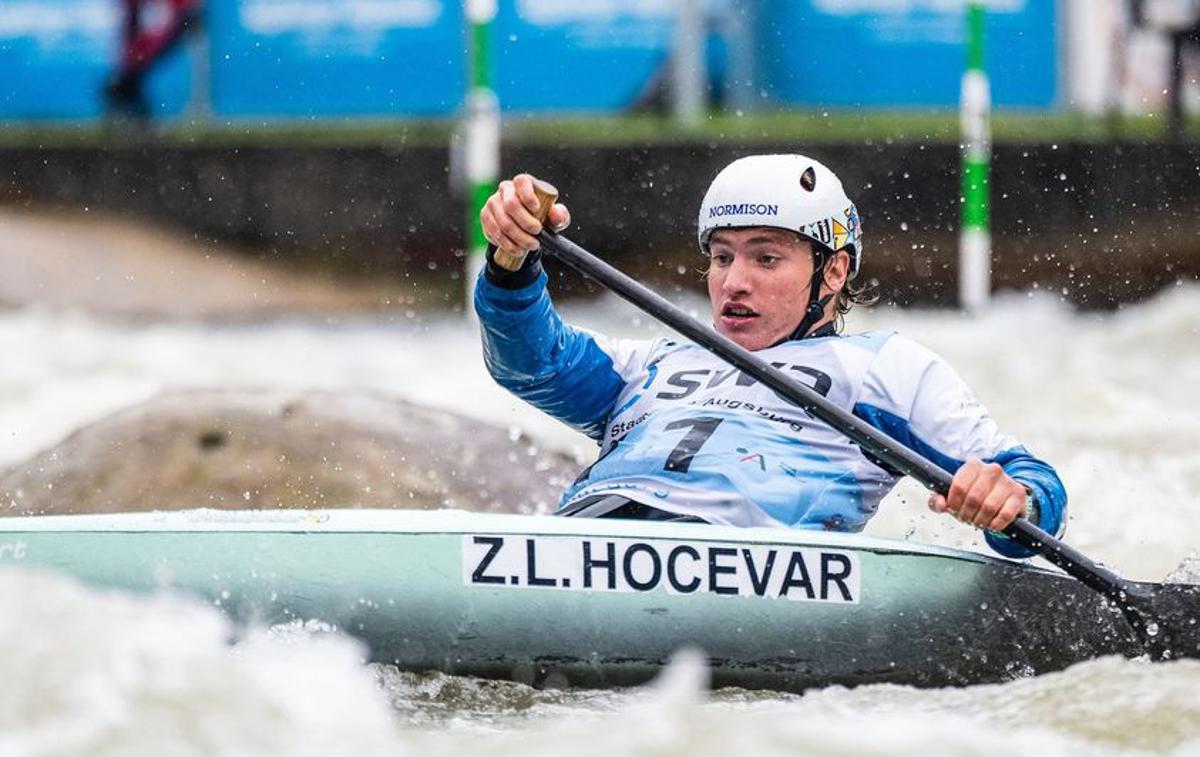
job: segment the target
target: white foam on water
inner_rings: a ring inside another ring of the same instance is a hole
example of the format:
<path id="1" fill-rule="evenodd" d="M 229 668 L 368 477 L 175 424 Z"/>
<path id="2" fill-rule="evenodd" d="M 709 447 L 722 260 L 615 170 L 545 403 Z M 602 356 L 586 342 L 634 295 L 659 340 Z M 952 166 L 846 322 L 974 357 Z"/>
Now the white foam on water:
<path id="1" fill-rule="evenodd" d="M 279 639 L 265 631 L 254 631 L 235 648 L 228 643 L 235 630 L 218 610 L 170 596 L 144 597 L 92 590 L 61 577 L 8 569 L 0 571 L 0 740 L 0 755 L 38 757 L 57 755 L 171 755 L 328 754 L 398 755 L 394 719 L 385 699 L 362 664 L 364 649 L 348 637 L 320 634 Z"/>
<path id="2" fill-rule="evenodd" d="M 981 727 L 984 735 L 997 739 L 987 749 L 995 749 L 1004 739 L 1004 732 L 1044 734 L 1053 733 L 1087 749 L 1075 753 L 1118 753 L 1130 749 L 1161 753 L 1200 747 L 1200 700 L 1193 695 L 1200 676 L 1200 662 L 1189 660 L 1160 664 L 1117 658 L 1102 658 L 1077 665 L 1065 671 L 1001 684 L 923 691 L 891 686 L 869 686 L 851 690 L 833 687 L 807 695 L 799 704 L 811 715 L 899 710 L 918 720 L 939 713 L 953 714 Z"/>
<path id="3" fill-rule="evenodd" d="M 483 742 L 491 755 L 577 754 L 724 755 L 1009 755 L 1013 754 L 1088 755 L 1194 754 L 1200 747 L 1200 701 L 1192 695 L 1200 672 L 1200 663 L 1189 661 L 1159 665 L 1120 659 L 1103 659 L 1085 663 L 1060 673 L 998 685 L 923 691 L 898 686 L 832 687 L 801 696 L 749 694 L 728 689 L 706 697 L 699 687 L 703 665 L 695 658 L 678 659 L 651 687 L 621 693 L 618 707 L 596 707 L 593 701 L 571 713 L 541 705 L 540 712 L 523 713 L 517 728 L 495 723 L 484 733 L 465 728 L 422 729 L 405 735 L 421 754 L 446 755 L 474 752 Z"/>

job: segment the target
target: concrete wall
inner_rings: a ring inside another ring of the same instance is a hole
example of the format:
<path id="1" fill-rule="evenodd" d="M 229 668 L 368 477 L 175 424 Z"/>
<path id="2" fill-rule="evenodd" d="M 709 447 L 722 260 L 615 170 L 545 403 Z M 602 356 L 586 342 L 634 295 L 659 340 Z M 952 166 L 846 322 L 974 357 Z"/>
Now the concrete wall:
<path id="1" fill-rule="evenodd" d="M 440 275 L 461 265 L 465 202 L 448 191 L 447 150 L 435 147 L 188 147 L 151 145 L 97 148 L 0 149 L 0 201 L 18 205 L 86 206 L 148 219 L 243 248 L 256 255 L 374 276 L 427 275 L 434 262 Z M 1180 278 L 1200 278 L 1200 146 L 1155 144 L 999 145 L 994 164 L 995 283 L 1000 287 L 1046 287 L 1088 307 L 1106 307 L 1147 296 Z M 661 282 L 696 285 L 698 260 L 694 244 L 695 212 L 708 181 L 729 160 L 748 153 L 795 149 L 794 145 L 760 146 L 680 144 L 648 147 L 552 147 L 520 145 L 506 147 L 502 162 L 508 172 L 527 170 L 550 179 L 560 188 L 575 217 L 571 238 L 625 268 Z M 884 299 L 904 303 L 953 303 L 958 213 L 958 153 L 954 145 L 876 144 L 815 145 L 809 152 L 835 169 L 859 204 L 866 234 L 864 276 L 878 279 Z M 579 285 L 572 274 L 561 283 L 568 288 Z"/>

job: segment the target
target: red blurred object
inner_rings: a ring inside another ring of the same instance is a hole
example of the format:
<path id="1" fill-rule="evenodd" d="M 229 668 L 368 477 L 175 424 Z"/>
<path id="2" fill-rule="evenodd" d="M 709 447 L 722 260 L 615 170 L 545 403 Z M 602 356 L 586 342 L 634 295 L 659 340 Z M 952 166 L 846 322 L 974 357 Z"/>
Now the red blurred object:
<path id="1" fill-rule="evenodd" d="M 150 110 L 143 87 L 146 74 L 183 39 L 186 34 L 198 25 L 202 0 L 121 0 L 124 13 L 122 40 L 118 67 L 104 90 L 110 114 L 144 120 L 149 118 Z M 166 18 L 147 29 L 144 17 L 152 10 L 163 12 Z"/>

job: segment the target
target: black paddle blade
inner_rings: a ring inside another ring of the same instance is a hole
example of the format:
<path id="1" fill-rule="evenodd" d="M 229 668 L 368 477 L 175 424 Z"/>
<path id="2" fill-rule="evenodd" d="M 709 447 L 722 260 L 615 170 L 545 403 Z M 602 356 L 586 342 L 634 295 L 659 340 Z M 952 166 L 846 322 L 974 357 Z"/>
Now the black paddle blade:
<path id="1" fill-rule="evenodd" d="M 1164 584 L 1129 582 L 1132 589 L 1126 599 L 1126 603 L 1147 620 L 1142 636 L 1151 655 L 1158 660 L 1165 660 L 1181 658 L 1200 658 L 1200 585 L 1168 583 Z"/>

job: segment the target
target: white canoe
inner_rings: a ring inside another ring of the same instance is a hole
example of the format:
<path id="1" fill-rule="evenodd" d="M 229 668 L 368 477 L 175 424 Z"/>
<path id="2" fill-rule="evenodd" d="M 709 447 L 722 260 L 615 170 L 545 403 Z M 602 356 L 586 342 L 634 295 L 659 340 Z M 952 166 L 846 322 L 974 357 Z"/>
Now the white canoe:
<path id="1" fill-rule="evenodd" d="M 271 624 L 318 619 L 364 640 L 373 659 L 412 669 L 575 685 L 625 685 L 649 680 L 681 646 L 699 648 L 709 657 L 714 684 L 796 691 L 815 685 L 885 682 L 929 686 L 995 681 L 1053 670 L 1102 654 L 1138 655 L 1140 649 L 1122 616 L 1073 579 L 1028 565 L 955 550 L 849 535 L 776 529 L 737 529 L 704 525 L 407 510 L 197 511 L 0 518 L 0 562 L 67 573 L 90 585 L 147 592 L 169 587 L 217 605 L 241 623 Z"/>

